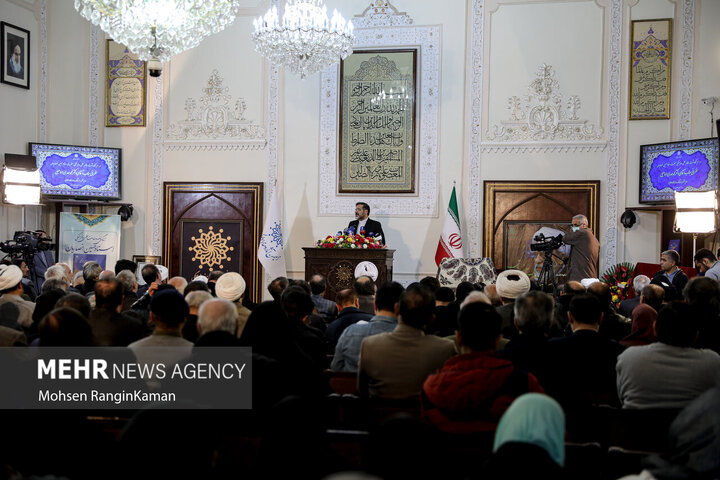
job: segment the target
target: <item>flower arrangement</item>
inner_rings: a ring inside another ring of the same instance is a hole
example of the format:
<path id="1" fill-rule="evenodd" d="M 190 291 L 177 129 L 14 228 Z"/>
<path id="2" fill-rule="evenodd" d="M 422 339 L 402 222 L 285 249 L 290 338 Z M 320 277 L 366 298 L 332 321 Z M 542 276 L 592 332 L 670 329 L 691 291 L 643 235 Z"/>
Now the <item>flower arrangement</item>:
<path id="1" fill-rule="evenodd" d="M 375 249 L 379 249 L 388 248 L 382 244 L 379 238 L 365 236 L 360 234 L 339 232 L 335 236 L 329 235 L 324 239 L 318 240 L 317 243 L 317 248 L 352 248 Z"/>
<path id="2" fill-rule="evenodd" d="M 612 298 L 612 302 L 616 308 L 619 307 L 620 302 L 626 299 L 629 290 L 630 282 L 633 276 L 635 268 L 635 264 L 624 262 L 615 265 L 607 269 L 605 273 L 601 276 L 600 280 L 604 283 L 608 284 L 610 288 Z"/>

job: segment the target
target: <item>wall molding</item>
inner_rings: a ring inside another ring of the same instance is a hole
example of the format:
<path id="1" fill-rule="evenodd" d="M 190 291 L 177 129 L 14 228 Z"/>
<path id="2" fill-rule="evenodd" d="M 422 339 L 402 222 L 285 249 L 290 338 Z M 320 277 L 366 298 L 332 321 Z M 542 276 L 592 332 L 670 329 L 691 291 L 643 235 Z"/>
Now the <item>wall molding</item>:
<path id="1" fill-rule="evenodd" d="M 47 141 L 47 82 L 48 62 L 47 47 L 48 49 L 47 28 L 47 0 L 42 0 L 40 7 L 40 18 L 39 18 L 41 34 L 41 40 L 40 84 L 39 107 L 39 138 L 42 142 Z"/>
<path id="2" fill-rule="evenodd" d="M 203 93 L 200 97 L 186 97 L 185 102 L 186 119 L 168 125 L 165 136 L 165 147 L 173 146 L 173 150 L 182 150 L 185 143 L 192 145 L 191 150 L 228 150 L 261 149 L 267 145 L 265 128 L 245 118 L 246 104 L 244 97 L 238 97 L 234 100 L 217 69 L 213 69 L 204 87 L 200 89 Z"/>
<path id="3" fill-rule="evenodd" d="M 607 171 L 606 186 L 605 231 L 601 239 L 601 246 L 605 248 L 604 261 L 604 267 L 613 266 L 617 262 L 618 218 L 618 167 L 620 152 L 620 120 L 621 100 L 620 96 L 621 84 L 622 50 L 623 0 L 611 0 L 610 7 L 609 44 L 608 49 L 609 53 L 608 112 L 608 146 L 606 160 Z"/>
<path id="4" fill-rule="evenodd" d="M 470 118 L 469 180 L 468 207 L 466 224 L 468 233 L 467 238 L 467 256 L 472 257 L 479 257 L 481 254 L 480 237 L 482 229 L 482 181 L 480 173 L 481 155 L 483 151 L 481 137 L 483 96 L 484 34 L 484 0 L 472 0 L 471 20 L 472 24 L 471 35 L 471 59 L 470 63 L 472 67 L 471 87 L 468 93 L 471 97 Z"/>
<path id="5" fill-rule="evenodd" d="M 603 152 L 607 147 L 608 141 L 601 141 L 597 142 L 545 142 L 539 143 L 517 142 L 481 142 L 480 146 L 482 153 L 567 153 L 590 152 Z"/>
<path id="6" fill-rule="evenodd" d="M 550 65 L 544 63 L 539 65 L 533 78 L 529 81 L 526 94 L 519 93 L 508 98 L 507 108 L 510 112 L 510 117 L 493 126 L 486 132 L 486 138 L 492 142 L 533 142 L 537 145 L 559 141 L 567 141 L 578 144 L 600 140 L 604 134 L 602 129 L 579 117 L 578 113 L 582 106 L 582 100 L 576 95 L 565 96 L 560 89 L 560 85 L 555 76 L 555 69 Z"/>
<path id="7" fill-rule="evenodd" d="M 356 40 L 354 49 L 408 46 L 419 46 L 420 64 L 422 68 L 420 72 L 418 104 L 419 120 L 416 166 L 417 170 L 416 193 L 412 195 L 340 195 L 337 190 L 338 132 L 339 65 L 330 66 L 321 73 L 320 114 L 319 216 L 346 215 L 353 210 L 356 201 L 361 198 L 371 204 L 373 211 L 382 216 L 436 217 L 438 213 L 437 205 L 438 135 L 441 34 L 440 26 L 394 26 L 392 23 L 399 13 L 376 17 L 373 9 L 374 1 L 364 14 L 373 16 L 372 28 L 355 28 Z"/>
<path id="8" fill-rule="evenodd" d="M 694 59 L 694 48 L 695 4 L 695 0 L 682 0 L 680 12 L 681 22 L 681 41 L 680 66 L 681 70 L 680 77 L 680 112 L 678 116 L 678 124 L 679 140 L 687 140 L 691 138 L 692 108 L 693 67 Z"/>
<path id="9" fill-rule="evenodd" d="M 162 255 L 162 224 L 163 208 L 162 183 L 164 156 L 163 138 L 164 122 L 164 77 L 156 77 L 151 79 L 153 87 L 153 100 L 154 104 L 152 133 L 151 182 L 150 188 L 151 194 L 149 211 L 151 216 L 150 255 Z"/>
<path id="10" fill-rule="evenodd" d="M 99 120 L 98 106 L 100 99 L 100 95 L 99 91 L 101 83 L 99 69 L 100 55 L 100 43 L 101 31 L 99 27 L 88 23 L 90 32 L 89 41 L 89 49 L 90 53 L 89 66 L 89 88 L 88 99 L 89 105 L 88 128 L 88 144 L 92 146 L 98 146 Z M 102 84 L 104 89 L 104 81 Z"/>

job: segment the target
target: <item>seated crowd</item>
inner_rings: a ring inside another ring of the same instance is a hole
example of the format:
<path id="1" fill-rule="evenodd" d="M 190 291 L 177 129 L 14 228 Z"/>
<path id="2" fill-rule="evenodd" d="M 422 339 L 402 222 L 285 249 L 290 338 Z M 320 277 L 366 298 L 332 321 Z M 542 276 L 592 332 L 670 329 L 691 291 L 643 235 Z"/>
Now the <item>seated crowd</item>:
<path id="1" fill-rule="evenodd" d="M 239 273 L 214 272 L 206 279 L 168 278 L 166 267 L 146 264 L 136 278 L 137 265 L 127 259 L 118 261 L 113 271 L 105 271 L 95 262 L 87 262 L 78 276 L 64 263 L 48 268 L 41 291 L 29 296 L 24 271 L 16 264 L 0 265 L 0 346 L 122 346 L 130 349 L 140 364 L 154 361 L 148 347 L 174 347 L 174 362 L 190 356 L 195 346 L 252 346 L 253 366 L 253 411 L 268 411 L 309 432 L 318 427 L 308 419 L 317 412 L 319 400 L 332 393 L 329 380 L 338 372 L 354 375 L 358 400 L 368 404 L 418 408 L 418 438 L 429 428 L 444 434 L 494 434 L 493 455 L 482 470 L 482 478 L 518 478 L 541 473 L 562 477 L 565 455 L 566 419 L 602 405 L 623 409 L 682 409 L 670 431 L 672 448 L 681 449 L 696 441 L 686 438 L 693 422 L 707 422 L 714 436 L 697 449 L 715 448 L 714 459 L 691 465 L 692 459 L 666 456 L 649 461 L 643 478 L 663 478 L 663 468 L 689 469 L 703 479 L 720 472 L 720 414 L 720 284 L 714 275 L 720 267 L 712 253 L 702 248 L 695 257 L 697 268 L 706 275 L 688 280 L 677 267 L 677 254 L 662 252 L 662 270 L 652 278 L 637 275 L 632 286 L 637 296 L 614 307 L 608 285 L 601 282 L 567 282 L 553 295 L 544 292 L 521 270 L 505 270 L 492 285 L 460 283 L 455 290 L 441 286 L 436 278 L 427 277 L 406 287 L 391 281 L 377 286 L 371 277 L 359 277 L 352 287 L 335 293 L 335 302 L 326 298 L 327 280 L 317 273 L 309 282 L 278 277 L 267 286 L 273 300 L 255 304 L 246 297 L 246 282 Z M 341 469 L 328 461 L 317 475 Z M 291 458 L 303 458 L 310 447 L 301 447 Z M 271 445 L 287 449 L 289 440 Z"/>

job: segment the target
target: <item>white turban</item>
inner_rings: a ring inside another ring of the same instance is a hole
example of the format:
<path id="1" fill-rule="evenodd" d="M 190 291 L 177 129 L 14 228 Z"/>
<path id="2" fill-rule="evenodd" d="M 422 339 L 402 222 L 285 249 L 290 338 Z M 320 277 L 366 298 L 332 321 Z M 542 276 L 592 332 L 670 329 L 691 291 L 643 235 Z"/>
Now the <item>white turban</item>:
<path id="1" fill-rule="evenodd" d="M 531 284 L 529 277 L 523 271 L 517 270 L 506 270 L 498 275 L 496 282 L 496 290 L 498 295 L 503 298 L 514 299 L 529 292 Z"/>
<path id="2" fill-rule="evenodd" d="M 14 287 L 18 285 L 21 281 L 23 277 L 23 274 L 20 268 L 15 265 L 10 265 L 0 271 L 0 291 L 9 289 Z"/>
<path id="3" fill-rule="evenodd" d="M 242 276 L 238 273 L 233 272 L 229 272 L 222 275 L 216 282 L 215 291 L 218 298 L 226 299 L 232 302 L 236 301 L 244 294 L 246 287 L 246 283 Z"/>

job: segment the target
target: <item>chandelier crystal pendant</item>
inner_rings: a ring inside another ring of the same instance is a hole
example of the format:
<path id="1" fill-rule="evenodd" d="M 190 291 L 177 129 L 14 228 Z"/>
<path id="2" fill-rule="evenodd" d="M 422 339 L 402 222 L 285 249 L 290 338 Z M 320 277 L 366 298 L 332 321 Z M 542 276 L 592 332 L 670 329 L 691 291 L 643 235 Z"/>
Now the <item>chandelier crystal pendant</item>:
<path id="1" fill-rule="evenodd" d="M 75 0 L 74 5 L 76 10 L 91 23 L 98 26 L 116 41 L 124 45 L 141 59 L 147 61 L 153 59 L 166 62 L 171 56 L 195 47 L 207 36 L 219 32 L 234 21 L 239 9 L 239 0 Z"/>
<path id="2" fill-rule="evenodd" d="M 327 10 L 323 0 L 288 0 L 281 22 L 276 5 L 272 7 L 265 15 L 254 20 L 255 31 L 252 36 L 257 51 L 274 63 L 283 65 L 302 78 L 319 71 L 351 54 L 354 41 L 352 21 L 346 22 L 340 13 L 334 10 L 332 18 L 328 19 Z"/>

